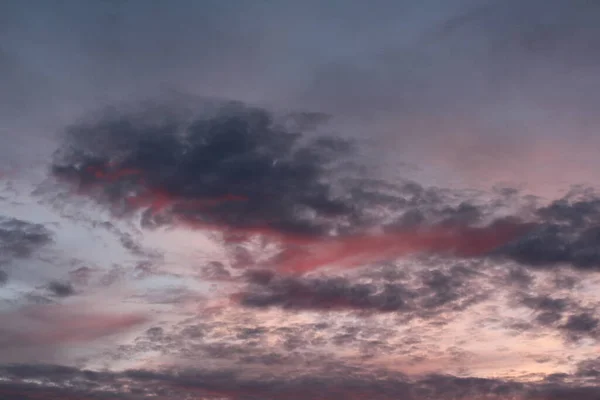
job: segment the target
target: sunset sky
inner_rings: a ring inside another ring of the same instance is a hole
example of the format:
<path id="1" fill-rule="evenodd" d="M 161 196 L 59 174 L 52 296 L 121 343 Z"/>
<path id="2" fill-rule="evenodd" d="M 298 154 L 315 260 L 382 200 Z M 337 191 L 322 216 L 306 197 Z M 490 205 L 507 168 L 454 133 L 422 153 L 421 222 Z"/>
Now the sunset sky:
<path id="1" fill-rule="evenodd" d="M 600 400 L 600 115 L 600 2 L 593 0 L 170 0 L 0 0 L 0 400 L 529 400 Z"/>

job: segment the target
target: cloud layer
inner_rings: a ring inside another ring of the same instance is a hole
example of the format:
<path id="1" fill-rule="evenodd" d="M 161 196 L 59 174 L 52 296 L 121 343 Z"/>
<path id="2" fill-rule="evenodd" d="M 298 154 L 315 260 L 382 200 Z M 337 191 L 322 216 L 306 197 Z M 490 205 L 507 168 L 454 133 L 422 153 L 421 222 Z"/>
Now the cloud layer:
<path id="1" fill-rule="evenodd" d="M 598 37 L 599 8 L 593 1 L 377 0 L 372 4 L 346 0 L 267 1 L 230 6 L 216 0 L 168 2 L 106 1 L 90 4 L 66 0 L 57 5 L 5 1 L 0 8 L 0 152 L 0 399 L 302 400 L 306 399 L 589 400 L 600 398 L 600 273 L 600 196 L 597 180 Z"/>
<path id="2" fill-rule="evenodd" d="M 479 397 L 492 399 L 553 400 L 577 397 L 583 400 L 597 399 L 598 389 L 592 386 L 574 387 L 570 380 L 577 381 L 591 371 L 584 369 L 570 376 L 555 377 L 554 381 L 536 384 L 526 384 L 495 379 L 481 379 L 434 375 L 423 377 L 417 380 L 398 375 L 383 374 L 361 375 L 359 371 L 341 370 L 329 373 L 322 377 L 310 376 L 283 379 L 274 377 L 265 377 L 259 380 L 244 377 L 240 372 L 235 370 L 216 372 L 201 370 L 150 371 L 132 370 L 119 373 L 96 372 L 50 365 L 16 365 L 1 367 L 2 376 L 16 383 L 4 383 L 0 386 L 1 394 L 8 396 L 19 396 L 24 399 L 38 399 L 55 398 L 76 399 L 80 398 L 91 399 L 111 398 L 128 400 L 152 397 L 161 399 L 198 397 L 208 399 L 255 400 L 329 399 L 333 396 L 359 400 L 367 398 L 384 400 L 402 398 L 414 400 L 430 398 L 466 400 Z M 44 383 L 24 383 L 41 381 Z"/>

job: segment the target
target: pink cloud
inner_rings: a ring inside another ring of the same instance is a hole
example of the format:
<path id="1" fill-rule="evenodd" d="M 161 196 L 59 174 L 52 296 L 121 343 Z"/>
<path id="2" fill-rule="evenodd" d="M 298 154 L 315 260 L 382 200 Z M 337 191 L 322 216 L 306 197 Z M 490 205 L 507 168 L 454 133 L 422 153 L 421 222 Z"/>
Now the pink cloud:
<path id="1" fill-rule="evenodd" d="M 83 306 L 47 305 L 35 305 L 0 314 L 0 340 L 4 346 L 19 347 L 38 347 L 67 345 L 74 342 L 88 342 L 115 334 L 123 332 L 149 321 L 145 315 L 134 313 L 119 313 L 99 312 L 92 310 L 86 310 Z"/>

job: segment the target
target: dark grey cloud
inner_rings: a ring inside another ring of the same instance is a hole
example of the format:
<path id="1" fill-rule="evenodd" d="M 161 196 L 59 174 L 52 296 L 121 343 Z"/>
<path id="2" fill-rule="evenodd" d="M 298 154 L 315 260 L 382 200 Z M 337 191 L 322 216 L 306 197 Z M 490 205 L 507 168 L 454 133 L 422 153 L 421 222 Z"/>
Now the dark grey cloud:
<path id="1" fill-rule="evenodd" d="M 59 297 L 67 297 L 71 296 L 75 294 L 75 290 L 70 282 L 66 282 L 52 281 L 47 286 L 48 291 L 54 296 Z"/>
<path id="2" fill-rule="evenodd" d="M 576 375 L 580 376 L 584 378 L 600 378 L 600 358 L 590 358 L 592 359 L 585 360 L 581 362 L 577 365 Z"/>
<path id="3" fill-rule="evenodd" d="M 495 399 L 517 398 L 527 400 L 554 400 L 572 398 L 587 400 L 596 399 L 600 393 L 597 387 L 560 381 L 548 383 L 522 383 L 508 380 L 458 377 L 447 375 L 431 375 L 418 378 L 409 378 L 400 374 L 383 371 L 375 371 L 370 373 L 349 367 L 340 366 L 320 375 L 289 376 L 285 378 L 274 375 L 265 375 L 261 378 L 251 377 L 243 374 L 238 370 L 194 370 L 190 369 L 154 371 L 144 370 L 129 370 L 117 373 L 92 371 L 53 365 L 5 365 L 0 369 L 4 380 L 0 388 L 0 395 L 29 399 L 48 399 L 57 398 L 74 399 L 78 396 L 95 399 L 107 398 L 129 400 L 145 398 L 149 396 L 161 399 L 200 397 L 210 399 L 245 400 L 279 400 L 304 399 L 324 400 L 332 397 L 356 400 L 368 398 L 377 400 L 406 399 L 412 400 L 439 399 L 467 400 L 476 397 Z"/>
<path id="4" fill-rule="evenodd" d="M 504 253 L 519 263 L 530 265 L 537 268 L 551 268 L 562 264 L 569 265 L 584 271 L 597 271 L 600 267 L 600 228 L 598 228 L 600 221 L 600 202 L 597 198 L 585 199 L 574 199 L 564 198 L 555 201 L 548 206 L 540 208 L 536 211 L 537 227 L 504 248 Z"/>
<path id="5" fill-rule="evenodd" d="M 572 312 L 574 307 L 569 299 L 557 298 L 548 295 L 530 296 L 526 295 L 521 299 L 519 299 L 520 305 L 524 306 L 534 311 L 535 313 L 532 323 L 536 324 L 540 327 L 545 328 L 553 327 L 560 330 L 559 325 L 564 316 Z M 535 325 L 531 325 L 532 329 Z"/>
<path id="6" fill-rule="evenodd" d="M 239 301 L 244 306 L 254 308 L 278 307 L 294 310 L 316 310 L 321 311 L 334 310 L 358 310 L 388 312 L 409 310 L 409 303 L 417 295 L 401 285 L 386 285 L 380 293 L 376 286 L 369 284 L 351 283 L 344 278 L 314 279 L 282 278 L 284 279 L 273 278 L 264 286 L 260 286 L 249 292 L 239 293 Z M 252 280 L 257 281 L 256 277 Z"/>
<path id="7" fill-rule="evenodd" d="M 406 318 L 434 318 L 461 311 L 488 298 L 490 292 L 482 287 L 479 274 L 475 270 L 462 265 L 458 265 L 447 269 L 427 269 L 393 281 L 371 280 L 367 282 L 358 282 L 345 277 L 294 277 L 278 276 L 270 271 L 248 271 L 247 278 L 249 284 L 245 290 L 233 296 L 243 306 L 251 308 L 262 308 L 277 307 L 292 311 L 304 310 L 313 311 L 350 311 L 387 313 L 391 312 L 404 314 Z"/>
<path id="8" fill-rule="evenodd" d="M 540 296 L 531 297 L 527 296 L 522 300 L 522 304 L 532 309 L 541 311 L 554 312 L 561 312 L 566 310 L 570 302 L 566 299 L 560 298 L 554 298 L 549 296 L 545 296 Z"/>
<path id="9" fill-rule="evenodd" d="M 597 337 L 598 333 L 598 327 L 600 323 L 600 319 L 596 318 L 592 314 L 585 312 L 577 314 L 570 315 L 564 324 L 559 327 L 568 333 L 568 334 L 576 337 L 582 335 Z"/>
<path id="10" fill-rule="evenodd" d="M 567 342 L 577 342 L 584 338 L 594 340 L 598 339 L 600 320 L 596 316 L 598 309 L 598 304 L 594 302 L 587 302 L 579 299 L 576 293 L 577 289 L 572 286 L 565 288 L 560 286 L 537 283 L 537 285 L 521 286 L 512 294 L 509 303 L 510 307 L 523 307 L 532 312 L 530 318 L 508 324 L 510 328 L 522 333 L 541 334 L 558 334 Z"/>
<path id="11" fill-rule="evenodd" d="M 335 195 L 333 185 L 327 182 L 327 172 L 333 162 L 350 152 L 349 144 L 342 140 L 322 137 L 301 144 L 299 133 L 288 132 L 265 110 L 233 102 L 218 105 L 207 115 L 188 118 L 181 117 L 181 110 L 144 108 L 140 113 L 107 116 L 102 120 L 71 127 L 67 140 L 53 168 L 55 175 L 75 182 L 82 189 L 95 183 L 103 185 L 104 198 L 124 206 L 138 202 L 151 209 L 171 205 L 175 215 L 191 223 L 236 226 L 243 229 L 270 229 L 292 233 L 322 233 L 329 226 L 317 223 L 313 215 L 330 220 L 354 218 L 352 202 Z M 129 199 L 132 192 L 139 197 Z"/>
<path id="12" fill-rule="evenodd" d="M 33 255 L 35 251 L 48 244 L 52 241 L 52 232 L 42 225 L 29 222 L 10 217 L 0 216 L 0 265 L 14 259 L 27 258 Z"/>

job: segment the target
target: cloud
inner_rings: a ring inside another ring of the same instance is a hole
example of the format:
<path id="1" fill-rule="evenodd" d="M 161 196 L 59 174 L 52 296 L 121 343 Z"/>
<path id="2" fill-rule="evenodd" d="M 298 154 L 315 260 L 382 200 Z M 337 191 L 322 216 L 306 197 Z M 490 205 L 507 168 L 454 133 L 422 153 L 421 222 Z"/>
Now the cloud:
<path id="1" fill-rule="evenodd" d="M 571 277 L 569 284 L 565 286 L 565 277 L 549 274 L 545 271 L 540 274 L 539 271 L 535 274 L 542 279 L 536 282 L 532 282 L 526 286 L 516 286 L 514 291 L 509 298 L 508 306 L 514 309 L 524 308 L 527 312 L 527 318 L 513 324 L 510 328 L 521 332 L 536 335 L 550 335 L 556 337 L 560 337 L 569 345 L 582 339 L 597 341 L 599 332 L 600 321 L 596 316 L 599 304 L 596 299 L 592 300 L 576 295 L 589 275 L 577 275 L 579 280 Z"/>
<path id="2" fill-rule="evenodd" d="M 145 323 L 148 319 L 145 315 L 129 312 L 116 313 L 96 311 L 93 307 L 53 304 L 42 304 L 22 307 L 0 313 L 0 340 L 1 344 L 0 359 L 5 360 L 26 358 L 34 355 L 39 361 L 46 357 L 50 357 L 62 347 L 67 347 L 79 343 L 90 343 L 96 340 L 123 332 Z"/>
<path id="3" fill-rule="evenodd" d="M 190 118 L 179 116 L 182 110 L 143 108 L 140 114 L 110 115 L 99 121 L 73 127 L 69 130 L 68 139 L 52 169 L 55 175 L 75 183 L 82 191 L 101 184 L 104 199 L 128 209 L 145 208 L 149 210 L 148 218 L 167 208 L 177 217 L 191 224 L 229 226 L 244 229 L 260 229 L 299 234 L 323 234 L 328 226 L 308 216 L 344 219 L 353 217 L 352 204 L 335 195 L 332 184 L 325 181 L 332 162 L 350 151 L 349 145 L 340 139 L 318 138 L 301 144 L 299 134 L 285 131 L 267 111 L 232 102 L 220 105 L 214 112 Z"/>
<path id="4" fill-rule="evenodd" d="M 283 254 L 277 268 L 288 272 L 303 273 L 329 266 L 338 264 L 346 266 L 363 266 L 371 263 L 392 260 L 400 257 L 422 253 L 431 253 L 452 256 L 460 258 L 467 258 L 487 255 L 530 229 L 530 225 L 518 222 L 506 221 L 497 221 L 489 225 L 481 228 L 474 228 L 461 226 L 451 227 L 438 226 L 428 227 L 420 227 L 382 234 L 349 236 L 340 238 L 324 239 L 310 243 L 306 248 Z"/>
<path id="5" fill-rule="evenodd" d="M 586 271 L 596 271 L 600 269 L 600 200 L 596 197 L 582 199 L 566 197 L 555 201 L 549 205 L 538 209 L 535 217 L 538 222 L 536 227 L 503 248 L 502 252 L 509 257 L 520 263 L 543 269 L 555 267 L 561 265 L 571 265 L 578 269 Z"/>
<path id="6" fill-rule="evenodd" d="M 231 279 L 231 274 L 225 267 L 222 262 L 211 262 L 206 265 L 202 267 L 200 275 L 202 278 L 210 281 L 213 280 L 224 280 L 226 281 Z"/>
<path id="7" fill-rule="evenodd" d="M 570 309 L 570 303 L 567 299 L 555 298 L 545 295 L 532 297 L 527 296 L 521 300 L 521 304 L 535 311 L 537 314 L 534 321 L 545 327 L 554 325 L 559 322 L 563 318 L 563 314 Z"/>
<path id="8" fill-rule="evenodd" d="M 228 245 L 255 235 L 262 235 L 280 243 L 284 248 L 277 262 L 281 270 L 302 273 L 334 264 L 359 265 L 422 252 L 446 253 L 459 257 L 483 256 L 532 228 L 517 219 L 499 219 L 487 224 L 489 209 L 463 201 L 454 206 L 448 191 L 424 188 L 413 182 L 398 185 L 372 180 L 357 174 L 351 179 L 344 178 L 354 144 L 331 137 L 312 137 L 288 130 L 267 110 L 233 102 L 210 102 L 197 109 L 177 105 L 143 106 L 139 109 L 111 113 L 69 128 L 63 147 L 58 151 L 52 170 L 55 176 L 73 185 L 79 192 L 105 202 L 118 216 L 142 210 L 142 223 L 147 227 L 175 224 L 198 229 L 211 229 L 231 234 L 224 239 Z M 374 234 L 369 231 L 384 228 L 382 233 Z"/>
<path id="9" fill-rule="evenodd" d="M 66 297 L 71 296 L 75 294 L 75 290 L 72 285 L 68 282 L 63 282 L 53 281 L 48 284 L 47 288 L 49 292 L 53 295 L 57 297 Z"/>
<path id="10" fill-rule="evenodd" d="M 4 102 L 1 159 L 42 162 L 54 143 L 42 136 L 101 102 L 115 107 L 70 126 L 52 164 L 52 175 L 82 197 L 57 197 L 74 224 L 57 223 L 59 250 L 37 264 L 28 262 L 44 244 L 27 233 L 38 228 L 0 225 L 0 265 L 23 257 L 28 268 L 0 271 L 3 303 L 0 360 L 37 361 L 69 358 L 95 368 L 143 365 L 144 370 L 112 372 L 38 365 L 0 368 L 9 379 L 0 379 L 0 398 L 145 398 L 326 399 L 525 399 L 598 398 L 595 363 L 569 375 L 566 365 L 577 363 L 598 336 L 596 276 L 600 265 L 600 197 L 564 198 L 542 208 L 508 188 L 506 195 L 442 189 L 431 185 L 493 184 L 500 179 L 526 181 L 525 191 L 549 181 L 555 186 L 596 177 L 598 141 L 589 134 L 597 124 L 598 7 L 591 1 L 530 0 L 379 1 L 380 7 L 349 1 L 260 2 L 230 7 L 219 1 L 182 1 L 181 7 L 133 0 L 87 4 L 66 0 L 65 7 L 2 5 L 0 71 L 11 81 L 0 96 Z M 197 106 L 147 103 L 127 108 L 112 101 L 116 98 L 135 100 L 162 85 L 296 109 L 298 103 L 339 116 L 304 112 L 281 115 L 244 103 L 207 101 Z M 146 314 L 84 307 L 87 295 L 96 303 L 152 309 L 152 326 L 145 330 Z M 375 369 L 384 364 L 411 374 L 420 368 L 462 375 L 412 377 Z M 7 199 L 20 215 L 46 215 L 45 204 L 19 205 Z M 203 230 L 221 246 L 209 252 L 204 236 L 168 232 L 171 228 Z M 524 336 L 511 337 L 503 323 L 524 317 Z M 516 376 L 530 372 L 542 382 L 483 379 L 477 376 Z M 151 369 L 151 365 L 172 362 L 215 370 Z M 84 217 L 93 223 L 89 251 L 81 232 Z M 98 236 L 104 228 L 121 240 L 116 248 Z M 142 329 L 132 342 L 113 344 L 120 332 L 134 333 Z M 424 169 L 406 172 L 416 183 L 397 176 L 413 161 Z M 579 278 L 552 284 L 550 277 L 565 273 Z M 165 250 L 165 258 L 147 248 L 146 238 Z M 79 354 L 98 347 L 98 356 L 80 362 Z M 32 301 L 59 302 L 20 308 L 20 300 Z M 339 128 L 339 136 L 318 136 L 322 131 Z M 106 217 L 115 227 L 94 225 Z M 144 233 L 127 233 L 141 222 Z M 539 364 L 520 365 L 528 356 Z M 469 379 L 463 368 L 477 369 Z M 87 207 L 90 199 L 102 207 Z M 543 375 L 545 369 L 563 373 Z"/>
<path id="11" fill-rule="evenodd" d="M 316 310 L 320 311 L 337 310 L 370 310 L 384 312 L 400 311 L 409 307 L 406 303 L 415 295 L 405 288 L 399 285 L 395 286 L 387 285 L 380 294 L 374 285 L 364 284 L 350 284 L 347 280 L 331 278 L 326 280 L 286 278 L 269 280 L 266 287 L 259 287 L 253 292 L 244 292 L 235 296 L 241 305 L 252 308 L 263 308 L 275 306 L 294 310 Z"/>
<path id="12" fill-rule="evenodd" d="M 534 210 L 530 217 L 493 218 L 503 201 L 480 206 L 472 196 L 435 188 L 427 189 L 414 182 L 390 183 L 368 179 L 363 173 L 349 179 L 343 172 L 353 153 L 354 143 L 330 137 L 317 137 L 290 130 L 289 126 L 304 127 L 307 123 L 286 124 L 267 110 L 242 103 L 204 100 L 198 103 L 168 102 L 109 112 L 69 128 L 52 167 L 55 176 L 71 184 L 78 192 L 101 200 L 121 217 L 140 210 L 145 227 L 178 224 L 194 229 L 209 229 L 227 233 L 225 244 L 241 241 L 254 235 L 262 235 L 280 243 L 285 250 L 277 261 L 283 271 L 303 273 L 335 264 L 362 265 L 417 253 L 443 253 L 461 257 L 500 255 L 525 265 L 543 269 L 566 263 L 583 270 L 596 270 L 600 264 L 600 201 L 597 196 L 572 194 Z M 133 243 L 125 237 L 123 244 L 134 251 Z M 374 229 L 383 229 L 383 233 L 373 234 Z"/>
<path id="13" fill-rule="evenodd" d="M 14 259 L 30 257 L 34 252 L 52 241 L 52 234 L 47 228 L 40 224 L 36 224 L 10 217 L 0 216 L 0 265 Z"/>
<path id="14" fill-rule="evenodd" d="M 431 375 L 412 379 L 400 374 L 383 371 L 371 373 L 339 366 L 331 371 L 318 375 L 292 376 L 288 377 L 266 376 L 262 378 L 246 376 L 239 370 L 224 370 L 180 369 L 155 371 L 147 370 L 129 370 L 121 372 L 99 372 L 52 365 L 5 365 L 0 368 L 3 379 L 0 389 L 0 394 L 16 396 L 26 399 L 51 399 L 60 396 L 67 399 L 82 398 L 90 399 L 103 398 L 130 400 L 150 397 L 159 399 L 188 398 L 197 397 L 209 399 L 248 400 L 291 400 L 300 399 L 325 400 L 333 397 L 355 400 L 371 399 L 378 400 L 404 399 L 419 400 L 434 398 L 442 400 L 469 400 L 473 398 L 533 400 L 554 400 L 570 398 L 589 400 L 597 398 L 599 393 L 597 387 L 572 384 L 560 381 L 553 383 L 527 383 L 498 379 L 464 378 L 447 375 Z"/>
<path id="15" fill-rule="evenodd" d="M 600 323 L 600 319 L 596 318 L 589 313 L 581 313 L 569 316 L 567 321 L 559 327 L 568 333 L 568 334 L 576 337 L 580 335 L 589 335 L 597 338 L 598 332 L 598 327 Z"/>
<path id="16" fill-rule="evenodd" d="M 486 300 L 489 294 L 477 279 L 479 275 L 475 270 L 459 265 L 446 270 L 438 269 L 426 269 L 404 280 L 389 282 L 382 281 L 356 282 L 344 277 L 326 277 L 318 278 L 277 276 L 271 271 L 250 271 L 246 278 L 250 284 L 246 291 L 235 294 L 233 298 L 243 306 L 251 308 L 260 308 L 279 307 L 287 310 L 328 311 L 356 311 L 386 313 L 403 313 L 409 318 L 433 318 L 445 313 L 460 312 L 473 305 Z"/>
<path id="17" fill-rule="evenodd" d="M 600 358 L 594 358 L 582 361 L 577 365 L 576 375 L 580 376 L 584 378 L 600 378 Z"/>
<path id="18" fill-rule="evenodd" d="M 399 356 L 402 368 L 427 371 L 455 368 L 473 355 L 465 341 L 453 347 L 439 348 L 434 336 L 459 319 L 469 326 L 456 327 L 462 334 L 483 320 L 494 320 L 494 336 L 510 335 L 509 328 L 541 338 L 573 340 L 596 338 L 598 322 L 590 309 L 560 293 L 533 293 L 539 274 L 570 264 L 579 270 L 593 270 L 593 263 L 583 264 L 579 249 L 594 251 L 600 212 L 596 195 L 569 196 L 542 207 L 512 191 L 483 193 L 427 187 L 412 181 L 387 182 L 368 178 L 369 171 L 354 167 L 355 143 L 300 131 L 304 123 L 283 122 L 267 110 L 239 103 L 218 101 L 185 107 L 170 103 L 114 110 L 69 127 L 53 162 L 51 174 L 76 194 L 92 199 L 119 218 L 140 222 L 145 230 L 160 227 L 206 230 L 224 247 L 224 259 L 206 264 L 206 257 L 193 277 L 215 283 L 210 296 L 199 296 L 183 287 L 143 289 L 129 299 L 177 311 L 169 317 L 178 321 L 159 322 L 132 343 L 105 352 L 105 357 L 124 363 L 155 353 L 189 366 L 201 359 L 224 368 L 246 365 L 248 372 L 278 369 L 277 373 L 308 373 L 332 357 L 360 369 L 364 361 L 387 363 L 385 357 Z M 412 382 L 401 379 L 406 395 L 435 397 L 443 391 L 461 399 L 479 392 L 492 396 L 543 393 L 546 387 L 505 386 L 503 381 L 436 379 L 437 384 L 419 382 L 427 388 L 422 394 Z M 506 282 L 520 312 L 525 311 L 532 318 L 507 326 L 504 313 L 490 314 L 501 302 Z M 186 384 L 186 389 L 198 394 L 244 399 L 241 391 Z M 395 278 L 369 276 L 367 270 L 388 262 L 395 265 Z M 120 234 L 121 244 L 136 256 L 147 256 L 148 252 L 130 236 Z M 342 396 L 359 396 L 336 380 L 323 384 Z M 273 325 L 272 318 L 307 319 L 311 322 Z M 294 398 L 286 383 L 276 383 L 282 398 Z M 361 396 L 374 399 L 388 392 L 368 388 Z M 257 382 L 244 383 L 242 392 L 251 397 Z M 268 398 L 271 389 L 257 389 L 256 398 Z M 318 392 L 297 388 L 309 398 L 319 398 Z M 168 396 L 180 396 L 180 389 L 164 388 Z M 418 266 L 404 268 L 399 265 L 410 258 Z M 81 270 L 76 274 L 85 282 L 90 270 Z M 426 265 L 425 258 L 434 258 L 439 265 Z M 67 332 L 67 343 L 80 339 Z M 335 319 L 354 319 L 345 325 Z M 403 332 L 392 333 L 391 323 Z M 412 343 L 421 334 L 423 344 Z M 240 272 L 258 267 L 262 271 Z"/>

